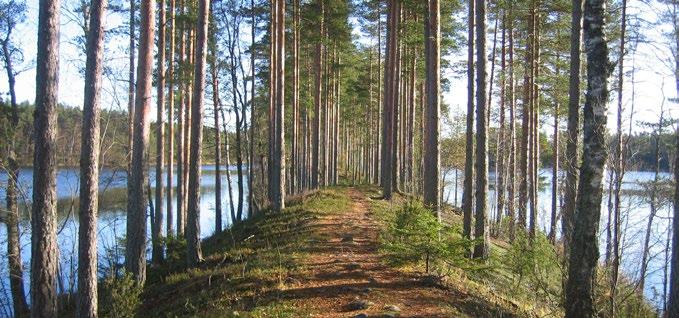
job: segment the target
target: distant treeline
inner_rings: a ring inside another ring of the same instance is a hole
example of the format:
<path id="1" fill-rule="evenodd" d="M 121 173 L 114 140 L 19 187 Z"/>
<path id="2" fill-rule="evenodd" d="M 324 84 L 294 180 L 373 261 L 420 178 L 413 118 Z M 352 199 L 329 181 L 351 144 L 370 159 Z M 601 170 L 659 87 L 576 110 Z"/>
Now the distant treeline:
<path id="1" fill-rule="evenodd" d="M 127 111 L 101 109 L 101 156 L 100 161 L 102 166 L 111 167 L 125 167 L 127 150 L 129 125 Z M 34 145 L 33 140 L 33 118 L 34 106 L 26 102 L 19 104 L 19 128 L 16 136 L 11 136 L 8 129 L 11 112 L 9 104 L 6 100 L 0 100 L 0 150 L 3 155 L 0 161 L 4 165 L 5 155 L 7 151 L 8 141 L 12 137 L 17 143 L 17 155 L 20 166 L 32 166 Z M 82 117 L 82 110 L 73 106 L 59 105 L 58 110 L 57 162 L 59 166 L 75 167 L 79 165 Z M 203 156 L 206 163 L 212 162 L 214 157 L 214 131 L 212 127 L 205 127 Z M 150 156 L 155 156 L 155 123 L 151 123 L 150 150 Z"/>
<path id="2" fill-rule="evenodd" d="M 624 136 L 627 146 L 625 149 L 627 161 L 626 169 L 638 171 L 653 171 L 654 165 L 656 139 L 653 133 L 649 132 L 643 132 L 628 136 Z M 453 137 L 443 138 L 441 142 L 442 152 L 442 162 L 444 166 L 449 167 L 463 168 L 464 160 L 464 135 L 461 135 Z M 675 155 L 674 143 L 676 138 L 673 131 L 668 130 L 659 136 L 659 167 L 661 172 L 669 172 L 672 168 L 671 164 Z M 540 133 L 540 162 L 542 167 L 551 167 L 553 162 L 554 148 L 552 142 L 551 137 L 543 133 Z M 489 163 L 491 167 L 495 167 L 495 160 L 497 148 L 497 129 L 491 129 L 489 143 Z M 565 164 L 563 156 L 565 152 L 565 140 L 561 138 L 559 148 L 561 167 Z M 609 135 L 609 153 L 613 153 L 615 146 L 615 135 Z M 562 136 L 565 136 L 565 132 L 561 132 Z M 521 136 L 517 134 L 517 139 Z"/>

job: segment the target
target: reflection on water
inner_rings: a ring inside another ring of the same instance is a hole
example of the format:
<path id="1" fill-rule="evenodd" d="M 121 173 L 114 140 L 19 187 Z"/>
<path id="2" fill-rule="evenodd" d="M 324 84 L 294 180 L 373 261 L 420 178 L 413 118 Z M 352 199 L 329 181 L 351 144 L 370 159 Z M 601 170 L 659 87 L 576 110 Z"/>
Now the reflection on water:
<path id="1" fill-rule="evenodd" d="M 625 175 L 622 187 L 621 204 L 622 262 L 621 266 L 625 275 L 634 279 L 638 279 L 640 270 L 646 228 L 650 212 L 649 198 L 645 194 L 643 184 L 654 180 L 654 172 L 629 171 Z M 662 306 L 664 269 L 665 265 L 665 251 L 672 215 L 670 202 L 666 202 L 657 212 L 652 228 L 650 244 L 649 263 L 644 293 L 655 305 Z M 548 233 L 551 221 L 552 179 L 552 169 L 542 169 L 539 174 L 540 182 L 538 197 L 538 211 L 537 224 L 544 233 Z M 448 171 L 444 193 L 444 200 L 454 205 L 460 206 L 462 197 L 463 171 L 458 171 L 457 202 L 455 202 L 455 171 Z M 603 263 L 606 245 L 607 205 L 608 197 L 606 192 L 608 181 L 605 181 L 599 235 L 600 259 Z M 491 221 L 496 219 L 496 194 L 494 190 L 495 174 L 491 172 L 489 181 L 490 187 L 488 196 L 489 214 Z M 660 179 L 666 181 L 672 180 L 672 175 L 668 173 L 660 173 Z M 557 237 L 560 237 L 560 216 L 557 216 Z"/>
<path id="2" fill-rule="evenodd" d="M 102 275 L 111 269 L 123 264 L 124 246 L 121 242 L 126 232 L 126 172 L 122 170 L 101 169 L 100 178 L 100 185 L 98 227 L 99 270 Z M 77 213 L 79 178 L 77 169 L 60 169 L 57 175 L 58 215 L 58 240 L 60 263 L 59 291 L 73 292 L 76 285 L 78 224 Z M 26 292 L 29 290 L 30 274 L 28 270 L 30 263 L 30 226 L 28 208 L 31 199 L 32 183 L 32 169 L 21 169 L 19 177 L 20 192 L 19 201 L 23 202 L 22 211 L 21 234 L 20 238 L 22 259 L 24 263 Z M 204 166 L 202 170 L 201 183 L 200 218 L 201 237 L 204 238 L 214 233 L 215 227 L 215 166 Z M 0 229 L 0 263 L 0 308 L 11 304 L 7 266 L 6 226 L 2 225 Z M 229 198 L 226 175 L 222 173 L 222 218 L 224 226 L 228 227 L 232 222 L 230 215 L 228 202 Z M 8 175 L 0 173 L 0 203 L 4 209 L 5 187 Z M 237 200 L 238 191 L 237 178 L 234 174 L 231 179 L 233 197 Z M 155 187 L 155 169 L 149 169 L 149 179 L 152 187 Z M 173 192 L 172 205 L 176 215 L 176 198 Z M 150 239 L 150 221 L 147 217 L 147 232 Z M 248 208 L 246 199 L 244 205 L 244 215 Z M 230 167 L 231 174 L 236 167 Z M 244 185 L 247 192 L 247 180 Z M 150 244 L 146 244 L 149 249 L 150 258 Z M 165 203 L 168 197 L 164 197 Z"/>

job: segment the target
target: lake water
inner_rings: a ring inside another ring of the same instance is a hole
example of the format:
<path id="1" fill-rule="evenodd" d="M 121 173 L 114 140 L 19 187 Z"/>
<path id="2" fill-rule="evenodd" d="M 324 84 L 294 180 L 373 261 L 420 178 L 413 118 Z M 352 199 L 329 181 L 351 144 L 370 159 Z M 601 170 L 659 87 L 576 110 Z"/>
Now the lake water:
<path id="1" fill-rule="evenodd" d="M 621 206 L 622 223 L 621 227 L 622 243 L 621 267 L 625 275 L 636 280 L 640 274 L 641 263 L 645 233 L 650 212 L 649 198 L 643 195 L 642 184 L 652 181 L 655 173 L 650 172 L 630 171 L 625 174 L 622 187 Z M 643 294 L 660 309 L 663 303 L 663 281 L 666 258 L 665 250 L 672 219 L 671 203 L 666 202 L 657 212 L 653 222 L 646 282 Z M 542 169 L 539 174 L 540 180 L 540 186 L 538 196 L 538 212 L 537 223 L 541 231 L 548 234 L 551 221 L 552 179 L 552 169 Z M 463 172 L 458 170 L 457 204 L 455 200 L 455 171 L 449 171 L 446 179 L 447 183 L 444 193 L 444 200 L 456 206 L 461 206 L 462 194 Z M 604 184 L 604 188 L 599 235 L 600 255 L 600 261 L 603 262 L 605 256 L 606 242 L 607 211 L 608 196 L 606 192 L 608 188 L 608 180 Z M 489 178 L 489 192 L 488 197 L 490 216 L 493 221 L 496 216 L 496 195 L 494 190 L 495 174 L 491 172 Z M 660 180 L 672 180 L 672 175 L 667 173 L 660 173 Z M 560 236 L 561 222 L 557 219 L 557 237 Z"/>
<path id="2" fill-rule="evenodd" d="M 126 195 L 127 175 L 124 170 L 101 169 L 100 178 L 100 188 L 98 224 L 98 246 L 100 275 L 106 274 L 111 268 L 120 266 L 124 260 L 124 251 L 119 249 L 120 239 L 124 238 L 126 231 Z M 78 220 L 77 211 L 79 182 L 78 169 L 60 169 L 57 174 L 58 218 L 58 236 L 60 276 L 59 290 L 72 292 L 76 289 Z M 22 220 L 20 224 L 20 236 L 22 260 L 24 264 L 24 279 L 27 294 L 30 286 L 30 224 L 27 206 L 31 200 L 32 182 L 32 169 L 21 169 L 19 177 L 20 190 L 19 201 L 23 203 Z M 202 170 L 201 180 L 200 225 L 202 238 L 212 235 L 215 229 L 215 166 L 206 166 Z M 0 288 L 0 316 L 5 316 L 7 308 L 11 308 L 7 263 L 6 228 L 3 223 L 0 227 Z M 226 173 L 222 173 L 222 218 L 224 227 L 228 227 L 232 222 L 229 209 L 229 200 Z M 5 187 L 8 176 L 4 173 L 0 173 L 0 204 L 4 210 L 5 204 Z M 235 201 L 238 195 L 236 166 L 229 168 L 231 172 L 232 191 Z M 155 169 L 148 169 L 152 187 L 155 187 Z M 243 215 L 247 215 L 247 193 L 244 193 L 244 206 Z M 176 217 L 176 198 L 173 193 L 172 202 Z M 150 221 L 148 217 L 147 232 L 150 239 Z M 245 179 L 245 191 L 247 191 L 247 173 Z M 150 241 L 147 245 L 150 255 Z"/>
<path id="3" fill-rule="evenodd" d="M 117 249 L 120 239 L 124 237 L 126 230 L 126 173 L 122 170 L 103 169 L 100 175 L 100 208 L 98 220 L 98 246 L 100 271 L 102 275 L 115 266 L 119 266 L 123 260 L 123 252 Z M 641 183 L 653 180 L 653 172 L 628 172 L 625 176 L 623 187 L 626 191 L 622 198 L 622 221 L 623 243 L 622 267 L 625 275 L 636 279 L 639 275 L 642 247 L 650 209 L 648 199 L 639 193 Z M 77 238 L 78 224 L 76 208 L 79 178 L 77 169 L 60 169 L 57 175 L 58 215 L 58 232 L 60 275 L 59 290 L 73 292 L 76 286 L 75 277 L 77 261 Z M 665 263 L 665 245 L 671 219 L 671 206 L 667 203 L 658 212 L 653 224 L 649 268 L 644 294 L 658 306 L 662 305 L 664 267 Z M 206 237 L 214 233 L 215 178 L 213 166 L 204 166 L 201 178 L 201 237 Z M 541 186 L 538 199 L 539 213 L 537 223 L 544 232 L 548 232 L 551 212 L 551 170 L 543 169 L 540 173 Z M 6 259 L 6 228 L 3 224 L 0 228 L 0 302 L 0 316 L 4 315 L 11 304 Z M 27 211 L 22 215 L 21 230 L 22 259 L 24 263 L 26 292 L 29 290 L 30 240 L 30 223 Z M 454 172 L 448 171 L 444 197 L 449 202 L 458 206 L 462 196 L 463 172 L 458 172 L 457 204 L 455 200 Z M 32 169 L 21 169 L 19 181 L 21 187 L 20 200 L 27 204 L 31 199 Z M 225 227 L 231 224 L 226 174 L 222 174 L 222 217 Z M 603 262 L 606 238 L 607 197 L 604 193 L 600 235 L 601 258 Z M 494 174 L 490 174 L 489 206 L 493 220 L 495 212 Z M 0 201 L 4 209 L 6 174 L 0 172 Z M 234 166 L 230 168 L 234 198 L 237 198 L 237 180 Z M 150 169 L 151 186 L 154 186 L 154 169 Z M 671 180 L 671 174 L 663 173 L 660 178 Z M 247 210 L 247 199 L 244 203 L 244 215 Z M 174 206 L 176 198 L 171 198 Z M 150 238 L 150 223 L 148 227 Z"/>

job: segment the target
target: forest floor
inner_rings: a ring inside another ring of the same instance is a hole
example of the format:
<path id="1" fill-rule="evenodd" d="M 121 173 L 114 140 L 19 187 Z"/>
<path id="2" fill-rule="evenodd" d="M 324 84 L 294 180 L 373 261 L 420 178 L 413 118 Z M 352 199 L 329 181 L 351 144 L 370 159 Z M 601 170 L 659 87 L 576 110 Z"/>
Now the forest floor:
<path id="1" fill-rule="evenodd" d="M 530 309 L 522 306 L 494 288 L 478 287 L 489 285 L 484 282 L 475 282 L 465 276 L 444 282 L 426 274 L 419 268 L 399 268 L 388 266 L 380 249 L 380 231 L 383 227 L 383 213 L 403 204 L 404 198 L 386 201 L 375 198 L 380 194 L 375 187 L 361 187 L 342 186 L 323 190 L 293 200 L 283 213 L 263 213 L 205 241 L 202 247 L 205 259 L 200 268 L 187 271 L 179 268 L 184 256 L 168 252 L 169 258 L 166 265 L 151 269 L 140 312 L 144 316 L 175 317 L 195 316 L 200 317 L 500 317 L 533 316 Z"/>

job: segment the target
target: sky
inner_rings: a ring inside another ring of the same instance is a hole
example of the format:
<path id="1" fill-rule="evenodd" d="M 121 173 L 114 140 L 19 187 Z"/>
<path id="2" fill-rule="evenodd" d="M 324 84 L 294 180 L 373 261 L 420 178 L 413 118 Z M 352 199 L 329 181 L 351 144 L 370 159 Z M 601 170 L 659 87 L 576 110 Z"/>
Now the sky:
<path id="1" fill-rule="evenodd" d="M 647 129 L 639 126 L 638 121 L 657 121 L 663 101 L 665 109 L 675 118 L 679 117 L 679 106 L 666 100 L 677 97 L 671 65 L 659 62 L 668 60 L 672 55 L 667 41 L 661 34 L 668 31 L 667 27 L 653 26 L 641 30 L 648 41 L 640 44 L 634 55 L 628 54 L 625 59 L 625 69 L 628 74 L 625 79 L 625 91 L 623 95 L 624 115 L 623 127 L 628 125 L 629 112 L 634 104 L 634 131 L 638 132 Z M 84 56 L 74 41 L 74 36 L 82 33 L 75 16 L 69 8 L 75 7 L 76 0 L 64 0 L 62 4 L 60 47 L 60 78 L 59 99 L 61 103 L 73 106 L 82 105 L 84 84 L 80 71 L 84 66 Z M 25 70 L 17 76 L 17 96 L 19 101 L 34 102 L 35 90 L 35 70 L 33 66 L 36 54 L 38 13 L 38 0 L 27 0 L 28 12 L 26 22 L 18 27 L 13 38 L 24 51 L 25 63 L 16 68 Z M 104 108 L 126 110 L 126 98 L 127 39 L 120 37 L 107 43 L 104 57 L 106 65 L 118 72 L 105 77 L 102 95 Z M 444 70 L 442 77 L 449 79 L 451 83 L 449 91 L 443 92 L 443 101 L 450 106 L 451 117 L 464 115 L 466 110 L 466 78 Z M 650 6 L 634 0 L 628 10 L 630 16 L 636 15 L 641 19 L 648 21 L 656 21 L 657 12 L 665 8 L 658 5 Z M 616 102 L 615 92 L 611 92 L 608 127 L 611 132 L 615 130 Z M 120 15 L 109 13 L 106 20 L 107 30 L 122 26 L 123 21 Z M 0 75 L 0 92 L 5 95 L 8 90 L 6 74 L 4 70 Z M 452 61 L 466 60 L 466 50 L 462 49 L 457 55 L 443 57 Z M 552 121 L 547 119 L 541 127 L 546 133 L 551 131 Z M 634 73 L 634 86 L 629 72 L 633 66 L 638 70 Z M 353 19 L 354 33 L 360 33 L 358 25 Z M 488 31 L 489 44 L 493 33 Z M 155 120 L 155 111 L 152 111 L 152 120 Z M 491 106 L 496 113 L 497 104 Z M 541 107 L 551 107 L 549 104 Z"/>

